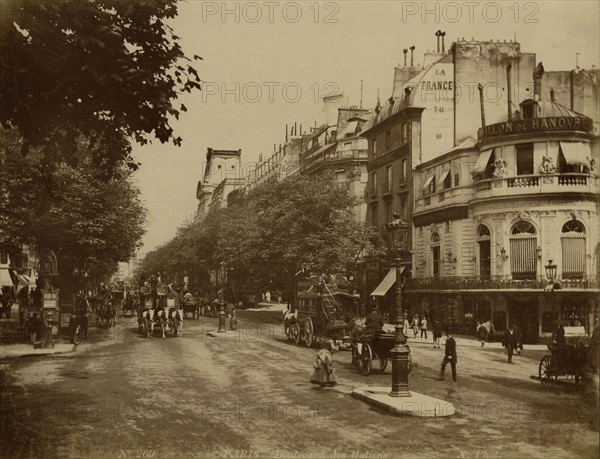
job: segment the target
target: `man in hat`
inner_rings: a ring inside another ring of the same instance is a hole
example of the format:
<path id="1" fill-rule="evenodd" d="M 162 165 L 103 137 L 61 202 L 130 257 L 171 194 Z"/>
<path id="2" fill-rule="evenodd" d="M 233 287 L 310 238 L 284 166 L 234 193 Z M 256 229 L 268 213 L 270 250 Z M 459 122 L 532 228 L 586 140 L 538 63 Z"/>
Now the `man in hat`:
<path id="1" fill-rule="evenodd" d="M 34 312 L 33 315 L 29 321 L 29 328 L 31 339 L 31 343 L 34 344 L 36 343 L 39 337 L 41 325 L 41 321 L 39 317 L 37 312 Z"/>
<path id="2" fill-rule="evenodd" d="M 456 342 L 454 338 L 450 332 L 448 328 L 444 330 L 447 336 L 445 344 L 445 354 L 442 362 L 441 367 L 440 379 L 444 380 L 444 375 L 445 369 L 447 364 L 450 363 L 452 372 L 453 381 L 456 382 L 457 380 L 457 376 L 456 365 L 457 361 L 456 346 Z"/>

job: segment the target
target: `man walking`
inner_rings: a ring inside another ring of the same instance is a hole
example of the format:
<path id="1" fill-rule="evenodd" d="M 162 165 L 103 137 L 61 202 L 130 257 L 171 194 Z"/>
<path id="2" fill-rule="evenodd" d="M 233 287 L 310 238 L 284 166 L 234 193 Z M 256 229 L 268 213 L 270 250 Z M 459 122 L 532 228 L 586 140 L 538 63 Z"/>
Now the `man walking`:
<path id="1" fill-rule="evenodd" d="M 513 328 L 512 323 L 505 332 L 503 339 L 503 346 L 506 348 L 508 356 L 508 363 L 512 363 L 512 358 L 515 340 L 514 337 Z"/>
<path id="2" fill-rule="evenodd" d="M 426 341 L 427 339 L 427 325 L 428 327 L 427 321 L 425 316 L 424 315 L 421 321 L 421 341 L 423 338 L 423 334 L 425 338 Z"/>
<path id="3" fill-rule="evenodd" d="M 447 328 L 445 331 L 447 337 L 445 344 L 445 354 L 441 366 L 441 370 L 440 379 L 444 380 L 444 375 L 445 369 L 447 364 L 450 363 L 452 372 L 453 381 L 456 382 L 457 381 L 456 362 L 457 364 L 456 344 L 455 340 Z"/>
<path id="4" fill-rule="evenodd" d="M 439 321 L 437 318 L 434 323 L 432 328 L 433 338 L 433 347 L 436 348 L 434 347 L 440 348 L 440 339 L 442 334 L 441 330 L 441 326 Z"/>

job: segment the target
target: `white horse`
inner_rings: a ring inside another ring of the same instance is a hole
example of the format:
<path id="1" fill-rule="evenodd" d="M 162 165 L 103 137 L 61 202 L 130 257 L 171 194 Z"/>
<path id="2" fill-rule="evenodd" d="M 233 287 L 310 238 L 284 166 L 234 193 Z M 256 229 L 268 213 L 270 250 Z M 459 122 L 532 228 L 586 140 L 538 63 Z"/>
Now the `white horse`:
<path id="1" fill-rule="evenodd" d="M 296 322 L 298 318 L 298 311 L 296 311 L 292 312 L 291 310 L 287 310 L 283 312 L 283 318 L 282 316 L 284 332 L 288 339 L 289 341 L 292 337 L 291 336 L 291 330 L 290 326 L 291 324 Z"/>
<path id="2" fill-rule="evenodd" d="M 481 343 L 481 347 L 484 347 L 485 342 L 489 341 L 489 338 L 492 333 L 495 333 L 495 329 L 492 321 L 490 319 L 486 322 L 477 325 L 477 334 L 479 338 Z"/>
<path id="3" fill-rule="evenodd" d="M 168 310 L 166 309 L 159 309 L 155 312 L 154 319 L 154 324 L 158 325 L 160 328 L 162 336 L 162 338 L 165 338 L 165 332 L 169 321 L 168 314 Z"/>
<path id="4" fill-rule="evenodd" d="M 142 323 L 143 327 L 143 331 L 147 337 L 152 336 L 154 328 L 154 310 L 150 309 L 145 309 L 141 314 Z"/>
<path id="5" fill-rule="evenodd" d="M 169 323 L 175 336 L 181 336 L 183 328 L 183 310 L 173 310 L 169 312 Z"/>

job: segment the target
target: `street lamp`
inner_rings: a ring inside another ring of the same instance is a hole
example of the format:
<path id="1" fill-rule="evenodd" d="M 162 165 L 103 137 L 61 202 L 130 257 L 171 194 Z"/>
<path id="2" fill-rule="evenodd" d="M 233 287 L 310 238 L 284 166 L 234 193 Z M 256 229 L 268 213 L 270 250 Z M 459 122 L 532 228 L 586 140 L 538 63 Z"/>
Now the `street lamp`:
<path id="1" fill-rule="evenodd" d="M 393 213 L 394 220 L 388 223 L 386 227 L 388 233 L 389 247 L 394 257 L 396 272 L 396 285 L 397 289 L 396 302 L 396 323 L 395 328 L 396 332 L 394 348 L 390 352 L 392 364 L 392 389 L 389 395 L 393 397 L 410 397 L 411 395 L 408 389 L 408 362 L 410 351 L 406 344 L 407 338 L 403 331 L 403 326 L 401 320 L 403 305 L 403 288 L 401 280 L 401 275 L 402 257 L 406 255 L 409 230 L 409 225 L 401 219 L 399 213 Z"/>

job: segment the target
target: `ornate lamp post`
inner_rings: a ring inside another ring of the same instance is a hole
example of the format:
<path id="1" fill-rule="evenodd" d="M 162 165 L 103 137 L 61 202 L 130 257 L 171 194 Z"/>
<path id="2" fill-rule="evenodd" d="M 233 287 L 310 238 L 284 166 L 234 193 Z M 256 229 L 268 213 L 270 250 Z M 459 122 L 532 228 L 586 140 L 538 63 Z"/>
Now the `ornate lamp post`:
<path id="1" fill-rule="evenodd" d="M 396 331 L 395 347 L 391 350 L 392 370 L 392 389 L 389 395 L 393 397 L 410 397 L 411 395 L 408 389 L 408 377 L 409 369 L 408 362 L 410 351 L 406 344 L 407 338 L 403 331 L 402 315 L 403 309 L 403 286 L 401 281 L 402 269 L 402 258 L 406 255 L 409 229 L 409 225 L 401 219 L 399 213 L 393 213 L 394 219 L 386 225 L 389 241 L 389 247 L 394 257 L 396 272 L 396 285 L 397 289 L 396 302 L 396 323 L 395 327 Z"/>

